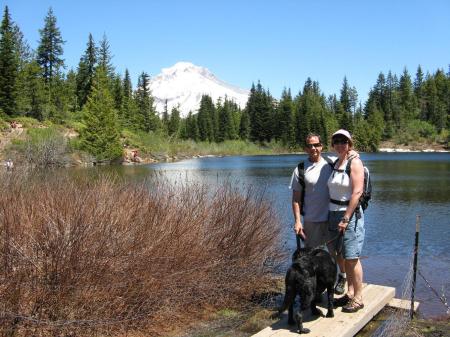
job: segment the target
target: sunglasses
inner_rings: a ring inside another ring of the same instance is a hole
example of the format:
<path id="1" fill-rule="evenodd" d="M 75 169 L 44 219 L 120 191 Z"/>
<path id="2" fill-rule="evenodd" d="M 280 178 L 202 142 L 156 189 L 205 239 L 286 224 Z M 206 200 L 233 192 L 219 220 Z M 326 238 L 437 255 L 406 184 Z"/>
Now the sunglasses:
<path id="1" fill-rule="evenodd" d="M 320 143 L 315 143 L 311 144 L 306 144 L 306 147 L 310 149 L 315 148 L 321 147 L 323 145 Z"/>
<path id="2" fill-rule="evenodd" d="M 332 141 L 333 145 L 344 145 L 349 143 L 348 139 L 336 139 Z"/>

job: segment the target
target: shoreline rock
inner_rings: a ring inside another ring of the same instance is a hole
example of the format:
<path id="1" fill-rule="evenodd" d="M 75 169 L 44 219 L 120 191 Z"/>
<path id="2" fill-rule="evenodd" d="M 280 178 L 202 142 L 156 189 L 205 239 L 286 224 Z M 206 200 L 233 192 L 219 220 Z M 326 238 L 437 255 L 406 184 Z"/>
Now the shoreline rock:
<path id="1" fill-rule="evenodd" d="M 428 148 L 419 150 L 415 149 L 399 148 L 379 148 L 379 152 L 392 153 L 392 152 L 403 153 L 418 153 L 422 152 L 431 153 L 446 153 L 450 152 L 450 151 L 446 150 L 444 150 L 438 149 L 440 150 L 432 149 Z"/>

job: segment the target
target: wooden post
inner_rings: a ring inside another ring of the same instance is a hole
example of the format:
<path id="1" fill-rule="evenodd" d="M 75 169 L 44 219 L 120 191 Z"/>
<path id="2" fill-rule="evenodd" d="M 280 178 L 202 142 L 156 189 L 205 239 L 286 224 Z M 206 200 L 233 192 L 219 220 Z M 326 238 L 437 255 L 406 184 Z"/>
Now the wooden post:
<path id="1" fill-rule="evenodd" d="M 420 223 L 420 215 L 416 215 L 416 222 L 415 243 L 414 253 L 413 272 L 412 288 L 411 299 L 410 318 L 411 320 L 413 319 L 414 311 L 414 299 L 416 283 L 417 266 L 418 252 L 419 241 Z"/>

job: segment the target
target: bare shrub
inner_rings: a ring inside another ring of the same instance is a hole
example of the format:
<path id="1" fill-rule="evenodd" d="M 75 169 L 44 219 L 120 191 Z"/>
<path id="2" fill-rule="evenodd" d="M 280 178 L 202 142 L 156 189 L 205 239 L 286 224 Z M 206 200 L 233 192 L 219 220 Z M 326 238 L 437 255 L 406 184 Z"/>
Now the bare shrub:
<path id="1" fill-rule="evenodd" d="M 249 300 L 255 290 L 263 288 L 273 268 L 279 261 L 279 225 L 271 207 L 260 191 L 249 188 L 243 192 L 227 184 L 211 192 L 205 185 L 190 185 L 174 187 L 168 184 L 151 180 L 144 184 L 134 184 L 103 176 L 96 179 L 58 177 L 39 179 L 13 173 L 0 179 L 0 296 L 0 332 L 6 336 L 72 336 L 121 335 L 129 331 L 158 337 L 174 327 L 182 327 L 193 317 L 199 317 L 205 309 L 232 306 Z"/>
<path id="2" fill-rule="evenodd" d="M 43 128 L 39 129 L 33 129 L 29 130 L 29 134 L 24 146 L 24 154 L 27 162 L 32 165 L 40 167 L 59 166 L 63 166 L 67 161 L 66 155 L 68 150 L 67 147 L 67 141 L 60 132 L 53 128 Z"/>

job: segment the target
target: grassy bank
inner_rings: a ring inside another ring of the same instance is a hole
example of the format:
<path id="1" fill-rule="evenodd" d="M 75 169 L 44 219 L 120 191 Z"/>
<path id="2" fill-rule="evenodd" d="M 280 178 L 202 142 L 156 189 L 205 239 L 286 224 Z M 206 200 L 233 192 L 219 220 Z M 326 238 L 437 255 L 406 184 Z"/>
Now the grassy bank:
<path id="1" fill-rule="evenodd" d="M 224 308 L 242 307 L 248 305 L 257 291 L 264 291 L 273 267 L 277 265 L 280 258 L 278 223 L 269 202 L 264 199 L 264 193 L 249 188 L 242 192 L 226 186 L 211 191 L 209 186 L 195 185 L 175 187 L 152 179 L 145 184 L 136 185 L 106 177 L 99 177 L 88 180 L 76 177 L 40 175 L 36 171 L 29 175 L 16 173 L 1 176 L 0 215 L 0 230 L 1 238 L 0 259 L 1 283 L 0 334 L 4 336 L 124 336 L 165 336 L 177 329 L 183 330 L 209 312 L 217 312 Z"/>

